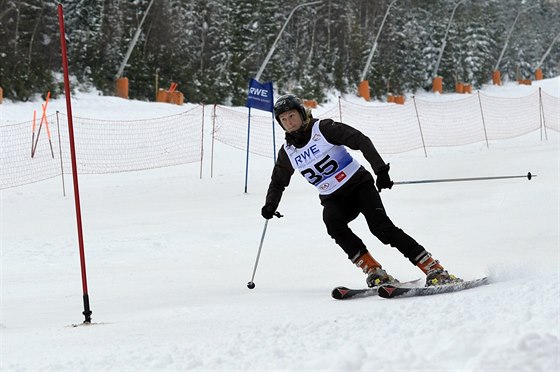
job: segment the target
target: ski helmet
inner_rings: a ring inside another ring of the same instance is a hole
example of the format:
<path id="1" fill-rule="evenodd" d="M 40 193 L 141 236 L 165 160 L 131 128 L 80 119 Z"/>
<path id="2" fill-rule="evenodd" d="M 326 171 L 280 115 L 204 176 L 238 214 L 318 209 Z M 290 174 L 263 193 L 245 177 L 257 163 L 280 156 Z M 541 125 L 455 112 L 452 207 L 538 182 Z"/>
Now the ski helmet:
<path id="1" fill-rule="evenodd" d="M 308 122 L 308 118 L 307 111 L 301 99 L 291 94 L 287 94 L 279 97 L 274 106 L 274 113 L 275 117 L 279 124 L 283 127 L 279 117 L 281 114 L 294 109 L 298 110 L 301 116 L 304 126 Z"/>

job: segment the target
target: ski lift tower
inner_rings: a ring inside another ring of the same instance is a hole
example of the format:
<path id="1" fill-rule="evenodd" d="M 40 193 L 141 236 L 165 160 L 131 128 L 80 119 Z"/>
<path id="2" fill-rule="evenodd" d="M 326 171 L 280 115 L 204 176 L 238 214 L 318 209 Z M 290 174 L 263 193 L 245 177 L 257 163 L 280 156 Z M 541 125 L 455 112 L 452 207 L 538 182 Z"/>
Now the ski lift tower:
<path id="1" fill-rule="evenodd" d="M 323 2 L 323 0 L 315 1 L 302 4 L 295 6 L 290 13 L 283 25 L 268 53 L 260 67 L 255 78 L 258 82 L 263 72 L 271 57 L 275 50 L 277 44 L 280 38 L 291 18 L 297 9 L 307 6 L 318 4 Z"/>
<path id="2" fill-rule="evenodd" d="M 542 64 L 549 54 L 552 49 L 553 45 L 558 41 L 560 40 L 560 33 L 555 37 L 545 53 L 537 65 L 535 71 L 535 80 L 541 80 L 543 79 L 543 75 L 541 67 Z"/>
<path id="3" fill-rule="evenodd" d="M 382 30 L 384 26 L 385 22 L 390 11 L 396 0 L 393 0 L 389 5 L 386 11 L 383 19 L 379 29 L 377 33 L 365 66 L 362 73 L 359 85 L 358 86 L 358 90 L 359 96 L 363 97 L 366 101 L 370 101 L 370 96 L 369 81 L 365 80 L 366 76 L 371 64 L 372 59 L 377 47 L 379 38 Z"/>
<path id="4" fill-rule="evenodd" d="M 443 87 L 442 77 L 438 76 L 438 72 L 443 53 L 446 45 L 446 41 L 456 10 L 460 4 L 461 4 L 466 0 L 460 0 L 454 7 L 446 29 L 439 55 L 432 76 L 432 91 L 442 93 Z"/>
<path id="5" fill-rule="evenodd" d="M 115 90 L 118 97 L 124 98 L 128 98 L 128 79 L 125 77 L 123 77 L 124 70 L 130 56 L 138 40 L 139 36 L 141 32 L 142 26 L 146 18 L 148 13 L 154 2 L 154 0 L 151 0 L 149 4 L 133 37 L 129 44 L 128 49 L 120 66 L 115 76 Z"/>

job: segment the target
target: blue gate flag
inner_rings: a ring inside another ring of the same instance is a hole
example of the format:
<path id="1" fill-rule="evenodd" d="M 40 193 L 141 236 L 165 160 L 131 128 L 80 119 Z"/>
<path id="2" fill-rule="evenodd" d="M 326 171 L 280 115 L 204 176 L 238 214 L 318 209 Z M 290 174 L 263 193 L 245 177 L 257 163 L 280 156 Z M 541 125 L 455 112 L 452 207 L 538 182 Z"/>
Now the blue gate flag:
<path id="1" fill-rule="evenodd" d="M 247 101 L 246 106 L 248 107 L 270 112 L 273 112 L 273 86 L 272 82 L 261 83 L 254 79 L 251 79 L 249 88 L 249 92 Z"/>

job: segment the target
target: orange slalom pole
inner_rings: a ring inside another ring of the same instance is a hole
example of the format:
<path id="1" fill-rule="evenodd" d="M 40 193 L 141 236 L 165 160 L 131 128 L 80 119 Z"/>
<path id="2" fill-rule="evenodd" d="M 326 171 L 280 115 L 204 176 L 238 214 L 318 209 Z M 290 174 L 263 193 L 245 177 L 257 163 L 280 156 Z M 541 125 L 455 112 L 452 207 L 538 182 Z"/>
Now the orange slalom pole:
<path id="1" fill-rule="evenodd" d="M 51 138 L 51 134 L 49 126 L 47 117 L 45 115 L 45 124 L 47 132 L 49 143 L 51 151 L 52 158 L 54 159 L 54 153 Z"/>
<path id="2" fill-rule="evenodd" d="M 42 104 L 43 110 L 43 115 L 47 132 L 52 157 L 54 160 L 54 153 L 51 138 L 51 134 L 46 113 L 47 107 L 49 101 L 50 95 L 50 91 L 48 91 L 45 104 L 43 106 Z"/>
<path id="3" fill-rule="evenodd" d="M 46 98 L 46 99 L 45 103 L 41 105 L 42 107 L 42 120 L 44 117 L 46 121 L 46 114 L 47 108 L 49 101 L 50 95 L 50 91 L 48 91 Z"/>
<path id="4" fill-rule="evenodd" d="M 51 135 L 48 123 L 48 120 L 46 116 L 45 117 L 44 122 L 45 120 L 45 125 L 47 132 L 48 137 L 49 141 L 51 139 Z"/>
<path id="5" fill-rule="evenodd" d="M 46 112 L 50 97 L 50 91 L 48 91 L 46 98 L 45 103 L 41 105 L 42 109 L 42 118 L 45 117 L 46 119 Z"/>
<path id="6" fill-rule="evenodd" d="M 32 146 L 32 157 L 34 157 L 41 131 L 44 119 L 45 121 L 46 119 L 46 111 L 48 104 L 48 103 L 50 96 L 50 90 L 47 94 L 46 100 L 45 104 L 41 104 L 42 110 L 42 115 L 39 127 L 37 134 L 37 137 L 35 141 L 34 146 Z"/>

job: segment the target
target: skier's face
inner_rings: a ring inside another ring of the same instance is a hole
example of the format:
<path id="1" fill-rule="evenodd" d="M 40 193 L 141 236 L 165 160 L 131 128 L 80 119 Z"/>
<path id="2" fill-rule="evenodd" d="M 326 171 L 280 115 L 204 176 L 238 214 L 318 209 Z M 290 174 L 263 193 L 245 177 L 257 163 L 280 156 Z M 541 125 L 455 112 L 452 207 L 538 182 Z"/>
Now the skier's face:
<path id="1" fill-rule="evenodd" d="M 280 121 L 284 129 L 288 132 L 292 132 L 296 131 L 301 128 L 303 122 L 300 114 L 298 110 L 293 109 L 280 114 L 279 117 Z"/>

